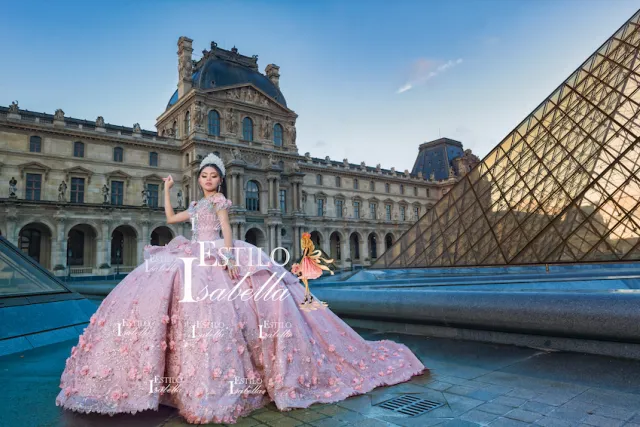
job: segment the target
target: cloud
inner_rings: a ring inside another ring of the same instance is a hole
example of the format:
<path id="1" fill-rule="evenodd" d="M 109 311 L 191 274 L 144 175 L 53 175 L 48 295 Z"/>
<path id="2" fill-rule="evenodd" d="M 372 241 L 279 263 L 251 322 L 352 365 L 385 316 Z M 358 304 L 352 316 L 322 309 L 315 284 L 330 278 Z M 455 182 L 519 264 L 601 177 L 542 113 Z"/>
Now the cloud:
<path id="1" fill-rule="evenodd" d="M 463 62 L 462 58 L 455 60 L 450 60 L 444 63 L 423 58 L 420 58 L 413 63 L 410 76 L 407 82 L 396 91 L 397 95 L 410 90 L 416 86 L 423 84 L 430 79 Z"/>

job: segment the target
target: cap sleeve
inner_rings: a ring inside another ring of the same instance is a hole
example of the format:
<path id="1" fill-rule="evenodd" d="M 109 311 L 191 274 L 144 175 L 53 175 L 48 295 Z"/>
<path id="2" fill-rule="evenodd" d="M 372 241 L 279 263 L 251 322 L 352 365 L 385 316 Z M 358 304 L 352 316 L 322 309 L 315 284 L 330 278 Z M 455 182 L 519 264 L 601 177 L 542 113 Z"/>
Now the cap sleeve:
<path id="1" fill-rule="evenodd" d="M 226 198 L 223 194 L 219 193 L 217 193 L 213 198 L 213 205 L 216 211 L 216 212 L 223 209 L 227 209 L 231 207 L 232 205 L 232 201 Z"/>
<path id="2" fill-rule="evenodd" d="M 194 215 L 195 211 L 195 207 L 197 203 L 196 201 L 191 201 L 187 209 L 188 214 L 189 212 L 189 217 L 191 217 Z"/>

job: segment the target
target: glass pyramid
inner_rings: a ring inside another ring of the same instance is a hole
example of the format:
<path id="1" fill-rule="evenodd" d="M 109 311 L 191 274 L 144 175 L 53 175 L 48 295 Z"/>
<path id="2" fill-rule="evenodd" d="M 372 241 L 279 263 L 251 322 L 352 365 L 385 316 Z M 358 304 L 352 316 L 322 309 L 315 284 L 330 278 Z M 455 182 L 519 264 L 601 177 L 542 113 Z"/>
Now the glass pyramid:
<path id="1" fill-rule="evenodd" d="M 640 260 L 640 12 L 638 12 L 593 54 L 532 113 L 387 250 L 370 268 L 394 268 L 588 262 Z"/>

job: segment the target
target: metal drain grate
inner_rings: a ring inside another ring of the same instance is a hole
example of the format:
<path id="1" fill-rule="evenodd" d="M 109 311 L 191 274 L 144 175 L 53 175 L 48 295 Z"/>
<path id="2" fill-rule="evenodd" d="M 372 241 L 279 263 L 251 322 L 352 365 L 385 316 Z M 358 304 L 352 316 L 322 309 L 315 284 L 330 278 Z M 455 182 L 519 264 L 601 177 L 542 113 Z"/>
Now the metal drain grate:
<path id="1" fill-rule="evenodd" d="M 423 399 L 410 395 L 403 395 L 398 397 L 397 397 L 379 404 L 375 405 L 385 409 L 391 410 L 395 412 L 410 416 L 415 416 L 422 415 L 445 404 L 442 403 Z"/>

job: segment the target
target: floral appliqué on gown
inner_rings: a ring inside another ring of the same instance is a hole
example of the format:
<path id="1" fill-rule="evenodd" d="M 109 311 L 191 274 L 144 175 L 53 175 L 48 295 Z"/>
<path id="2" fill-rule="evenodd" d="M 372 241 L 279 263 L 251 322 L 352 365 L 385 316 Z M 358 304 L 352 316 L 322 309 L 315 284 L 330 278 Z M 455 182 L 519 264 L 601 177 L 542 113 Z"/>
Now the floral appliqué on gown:
<path id="1" fill-rule="evenodd" d="M 366 341 L 329 309 L 305 311 L 298 306 L 305 298 L 305 289 L 298 277 L 272 261 L 260 248 L 240 240 L 232 240 L 237 252 L 239 279 L 233 281 L 212 250 L 202 254 L 208 265 L 200 266 L 201 242 L 211 242 L 217 249 L 224 246 L 217 212 L 233 205 L 221 193 L 189 204 L 188 210 L 193 226 L 193 239 L 177 236 L 164 246 L 145 246 L 143 263 L 126 276 L 104 299 L 71 352 L 62 375 L 56 405 L 79 412 L 108 414 L 131 413 L 158 408 L 160 404 L 172 406 L 191 424 L 233 423 L 272 401 L 282 411 L 308 407 L 314 403 L 329 403 L 367 392 L 379 386 L 397 384 L 428 370 L 405 345 L 388 340 Z M 186 271 L 190 271 L 193 302 L 183 301 Z M 218 292 L 225 298 L 197 298 Z M 196 258 L 189 269 L 181 258 Z M 249 298 L 229 297 L 235 289 L 237 295 L 253 295 Z"/>

